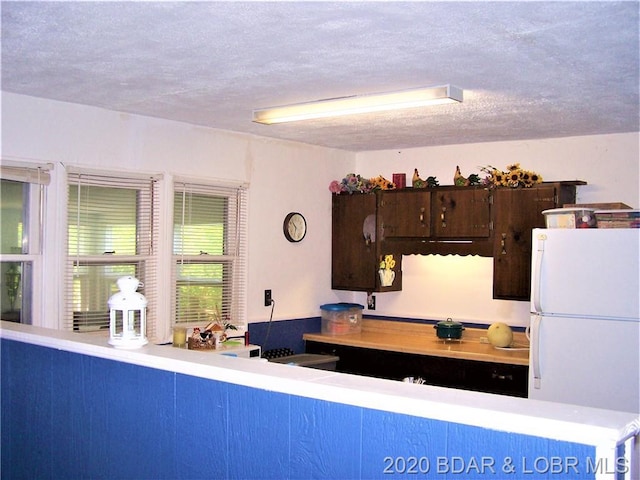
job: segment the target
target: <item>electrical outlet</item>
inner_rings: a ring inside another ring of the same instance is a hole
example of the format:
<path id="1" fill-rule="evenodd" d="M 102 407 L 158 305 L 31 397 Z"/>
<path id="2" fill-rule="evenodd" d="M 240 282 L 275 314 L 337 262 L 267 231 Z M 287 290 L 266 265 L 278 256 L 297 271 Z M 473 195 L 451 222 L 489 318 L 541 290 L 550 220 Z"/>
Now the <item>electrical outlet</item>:
<path id="1" fill-rule="evenodd" d="M 375 295 L 371 294 L 368 294 L 367 297 L 367 306 L 368 310 L 375 310 L 376 306 L 376 299 Z"/>
<path id="2" fill-rule="evenodd" d="M 271 306 L 272 302 L 272 290 L 268 289 L 264 291 L 264 306 Z"/>

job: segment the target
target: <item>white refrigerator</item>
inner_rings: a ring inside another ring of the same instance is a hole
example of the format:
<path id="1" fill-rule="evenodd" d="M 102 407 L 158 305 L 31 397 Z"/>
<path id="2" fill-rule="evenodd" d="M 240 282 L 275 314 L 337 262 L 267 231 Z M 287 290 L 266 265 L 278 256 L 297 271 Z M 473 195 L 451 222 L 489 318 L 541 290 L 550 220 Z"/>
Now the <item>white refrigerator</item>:
<path id="1" fill-rule="evenodd" d="M 637 413 L 640 409 L 640 229 L 534 229 L 532 233 L 532 271 L 529 384 L 529 398 Z"/>

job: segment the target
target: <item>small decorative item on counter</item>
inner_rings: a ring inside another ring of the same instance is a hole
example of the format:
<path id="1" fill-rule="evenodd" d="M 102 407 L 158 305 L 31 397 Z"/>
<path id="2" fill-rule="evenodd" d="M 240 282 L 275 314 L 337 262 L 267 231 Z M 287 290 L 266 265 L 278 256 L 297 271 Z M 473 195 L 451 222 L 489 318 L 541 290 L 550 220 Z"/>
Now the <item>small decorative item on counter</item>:
<path id="1" fill-rule="evenodd" d="M 194 327 L 192 334 L 188 340 L 188 349 L 193 350 L 211 350 L 217 348 L 216 341 L 213 331 L 208 327 L 203 331 L 198 327 Z"/>
<path id="2" fill-rule="evenodd" d="M 482 182 L 489 187 L 504 187 L 517 188 L 521 187 L 528 188 L 543 181 L 542 176 L 535 172 L 527 170 L 521 168 L 519 163 L 515 163 L 507 166 L 507 171 L 503 171 L 491 166 L 479 167 L 480 170 L 488 174 Z"/>
<path id="3" fill-rule="evenodd" d="M 173 329 L 172 346 L 178 348 L 185 348 L 187 343 L 186 336 L 186 327 L 182 326 L 174 326 Z"/>
<path id="4" fill-rule="evenodd" d="M 395 278 L 395 272 L 393 269 L 396 263 L 394 259 L 393 255 L 385 255 L 384 260 L 380 262 L 379 269 L 380 282 L 382 287 L 391 286 Z"/>
<path id="5" fill-rule="evenodd" d="M 197 327 L 193 329 L 193 332 L 191 336 L 188 340 L 188 349 L 215 349 L 220 348 L 221 344 L 227 340 L 227 330 L 237 330 L 237 327 L 231 323 L 227 316 L 224 319 L 217 308 L 213 314 L 214 318 L 204 329 L 204 331 Z"/>

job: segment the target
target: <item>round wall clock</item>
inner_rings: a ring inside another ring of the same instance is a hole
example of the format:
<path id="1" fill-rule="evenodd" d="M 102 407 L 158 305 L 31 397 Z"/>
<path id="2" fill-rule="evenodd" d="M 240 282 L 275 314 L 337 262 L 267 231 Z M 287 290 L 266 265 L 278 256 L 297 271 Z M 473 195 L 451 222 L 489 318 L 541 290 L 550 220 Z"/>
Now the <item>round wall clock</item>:
<path id="1" fill-rule="evenodd" d="M 291 242 L 300 242 L 305 237 L 307 228 L 306 220 L 303 215 L 297 212 L 292 212 L 287 214 L 284 220 L 283 227 L 283 232 L 286 239 Z"/>

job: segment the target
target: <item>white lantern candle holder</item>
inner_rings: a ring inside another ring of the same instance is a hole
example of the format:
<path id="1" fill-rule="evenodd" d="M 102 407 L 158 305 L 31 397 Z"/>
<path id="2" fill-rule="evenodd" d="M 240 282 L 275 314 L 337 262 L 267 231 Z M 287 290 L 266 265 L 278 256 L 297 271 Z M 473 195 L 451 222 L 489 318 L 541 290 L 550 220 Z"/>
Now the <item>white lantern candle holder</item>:
<path id="1" fill-rule="evenodd" d="M 110 338 L 108 343 L 114 347 L 127 349 L 138 348 L 148 343 L 146 336 L 146 309 L 148 302 L 146 298 L 135 290 L 144 285 L 137 278 L 130 276 L 118 278 L 117 284 L 120 291 L 109 298 L 108 303 L 110 311 Z"/>

